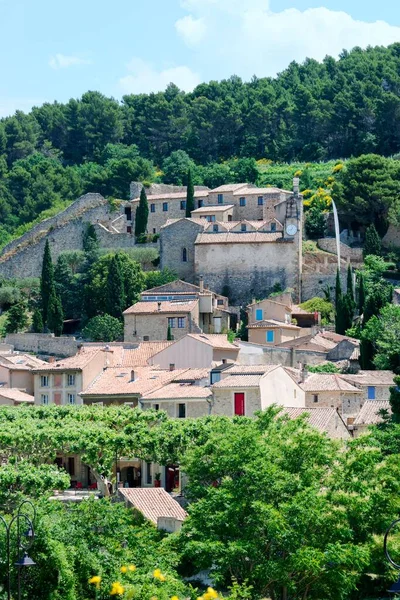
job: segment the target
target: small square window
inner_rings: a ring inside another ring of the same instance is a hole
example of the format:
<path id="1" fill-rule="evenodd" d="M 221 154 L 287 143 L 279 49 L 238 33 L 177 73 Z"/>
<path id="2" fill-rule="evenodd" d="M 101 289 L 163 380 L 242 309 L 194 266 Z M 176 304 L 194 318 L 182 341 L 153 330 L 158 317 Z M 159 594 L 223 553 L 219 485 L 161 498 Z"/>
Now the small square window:
<path id="1" fill-rule="evenodd" d="M 76 378 L 75 374 L 68 374 L 67 379 L 67 385 L 70 386 L 75 386 Z"/>
<path id="2" fill-rule="evenodd" d="M 185 317 L 179 317 L 178 320 L 178 328 L 184 328 L 185 326 Z"/>
<path id="3" fill-rule="evenodd" d="M 221 194 L 218 194 L 218 204 L 223 204 L 223 200 L 224 200 L 223 194 L 219 193 Z"/>
<path id="4" fill-rule="evenodd" d="M 241 227 L 241 232 L 246 232 L 246 224 L 243 224 L 242 222 Z"/>
<path id="5" fill-rule="evenodd" d="M 155 204 L 153 203 L 151 204 L 150 205 L 150 211 L 151 213 L 155 213 Z"/>
<path id="6" fill-rule="evenodd" d="M 44 405 L 48 405 L 49 403 L 49 398 L 48 394 L 42 394 L 41 397 L 41 404 Z"/>
<path id="7" fill-rule="evenodd" d="M 186 208 L 186 201 L 181 201 L 180 204 L 180 208 L 181 210 L 185 210 Z"/>
<path id="8" fill-rule="evenodd" d="M 313 396 L 313 401 L 314 403 L 318 403 L 318 396 L 319 395 L 315 394 Z"/>
<path id="9" fill-rule="evenodd" d="M 265 203 L 264 202 L 263 196 L 259 196 L 258 199 L 258 205 L 261 206 Z"/>
<path id="10" fill-rule="evenodd" d="M 223 305 L 224 305 L 224 300 L 222 299 L 217 299 L 217 304 L 218 306 Z"/>
<path id="11" fill-rule="evenodd" d="M 153 234 L 156 234 L 156 228 L 153 228 Z"/>
<path id="12" fill-rule="evenodd" d="M 175 318 L 168 318 L 168 325 L 171 329 L 174 328 L 175 328 L 175 324 L 176 320 Z"/>
<path id="13" fill-rule="evenodd" d="M 185 418 L 186 416 L 186 405 L 184 404 L 178 404 L 178 418 Z"/>
<path id="14" fill-rule="evenodd" d="M 149 341 L 149 336 L 143 336 L 143 341 Z"/>
<path id="15" fill-rule="evenodd" d="M 376 398 L 376 393 L 375 386 L 368 386 L 368 399 L 371 400 L 375 400 Z"/>
<path id="16" fill-rule="evenodd" d="M 276 224 L 277 223 L 273 222 L 271 224 L 271 231 L 274 232 L 276 231 Z"/>
<path id="17" fill-rule="evenodd" d="M 213 232 L 218 232 L 218 225 L 216 224 L 214 225 L 213 226 Z"/>
<path id="18" fill-rule="evenodd" d="M 68 394 L 68 404 L 70 405 L 74 405 L 75 403 L 75 394 Z"/>
<path id="19" fill-rule="evenodd" d="M 158 411 L 159 409 L 159 404 L 157 403 L 155 404 L 153 404 L 153 409 Z"/>
<path id="20" fill-rule="evenodd" d="M 163 212 L 167 212 L 168 210 L 168 202 L 164 202 L 163 205 Z"/>
<path id="21" fill-rule="evenodd" d="M 263 309 L 256 309 L 256 321 L 262 321 L 263 319 Z"/>
<path id="22" fill-rule="evenodd" d="M 239 203 L 241 207 L 247 206 L 246 205 L 246 198 L 244 197 L 240 197 Z"/>
<path id="23" fill-rule="evenodd" d="M 198 208 L 202 208 L 204 203 L 203 199 L 199 199 L 198 202 Z"/>
<path id="24" fill-rule="evenodd" d="M 272 330 L 270 330 L 266 332 L 266 341 L 269 343 L 273 343 L 274 341 L 274 331 Z"/>

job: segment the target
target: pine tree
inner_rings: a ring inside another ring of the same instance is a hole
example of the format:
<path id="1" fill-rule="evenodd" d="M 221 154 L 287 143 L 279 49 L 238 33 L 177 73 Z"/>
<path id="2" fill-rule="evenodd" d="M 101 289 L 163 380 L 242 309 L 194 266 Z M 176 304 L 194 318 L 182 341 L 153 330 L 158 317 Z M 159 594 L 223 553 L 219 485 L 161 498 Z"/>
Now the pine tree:
<path id="1" fill-rule="evenodd" d="M 366 229 L 365 236 L 365 240 L 364 244 L 363 253 L 364 258 L 369 255 L 380 255 L 382 248 L 381 240 L 377 231 L 374 224 L 372 224 Z"/>
<path id="2" fill-rule="evenodd" d="M 112 259 L 110 265 L 107 278 L 107 313 L 115 318 L 122 319 L 122 313 L 126 307 L 125 304 L 124 277 L 120 265 L 118 254 L 116 254 Z"/>
<path id="3" fill-rule="evenodd" d="M 186 217 L 190 218 L 191 216 L 191 212 L 195 209 L 194 198 L 194 186 L 192 180 L 192 176 L 190 168 L 188 171 L 187 178 L 187 183 L 186 206 Z"/>
<path id="4" fill-rule="evenodd" d="M 147 232 L 148 217 L 149 211 L 147 197 L 146 192 L 144 187 L 142 187 L 140 194 L 139 204 L 136 210 L 135 221 L 135 235 L 136 237 Z"/>
<path id="5" fill-rule="evenodd" d="M 47 324 L 49 329 L 58 337 L 62 334 L 63 330 L 64 315 L 60 298 L 53 287 L 53 289 L 50 295 L 48 305 Z"/>
<path id="6" fill-rule="evenodd" d="M 36 308 L 33 313 L 32 320 L 32 331 L 36 333 L 42 333 L 43 331 L 43 325 L 42 312 L 38 309 L 40 308 Z"/>
<path id="7" fill-rule="evenodd" d="M 47 321 L 49 299 L 55 285 L 54 280 L 54 267 L 53 267 L 49 243 L 48 239 L 46 241 L 43 258 L 41 278 L 40 281 L 40 291 L 42 303 L 42 320 L 45 325 Z"/>
<path id="8" fill-rule="evenodd" d="M 26 329 L 28 323 L 27 310 L 27 306 L 25 300 L 11 306 L 7 312 L 7 316 L 5 324 L 5 329 L 6 333 L 17 333 Z"/>
<path id="9" fill-rule="evenodd" d="M 358 284 L 358 307 L 359 313 L 361 316 L 364 312 L 364 311 L 366 296 L 365 281 L 364 276 L 362 272 L 359 273 Z"/>
<path id="10" fill-rule="evenodd" d="M 94 226 L 92 223 L 88 223 L 85 231 L 83 235 L 83 248 L 85 252 L 91 252 L 98 249 L 99 245 L 97 234 Z"/>

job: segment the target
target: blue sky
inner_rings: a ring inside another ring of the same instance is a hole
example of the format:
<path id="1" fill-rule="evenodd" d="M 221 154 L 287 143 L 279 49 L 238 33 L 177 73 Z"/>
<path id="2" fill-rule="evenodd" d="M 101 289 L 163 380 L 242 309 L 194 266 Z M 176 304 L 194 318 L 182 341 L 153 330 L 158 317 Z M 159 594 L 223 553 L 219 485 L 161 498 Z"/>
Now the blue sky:
<path id="1" fill-rule="evenodd" d="M 380 44 L 386 45 L 400 40 L 400 0 L 263 0 L 114 0 L 70 0 L 63 2 L 44 0 L 0 0 L 0 47 L 1 67 L 0 90 L 0 117 L 13 113 L 16 109 L 29 110 L 32 105 L 54 100 L 65 101 L 72 97 L 78 97 L 90 88 L 121 99 L 123 94 L 156 91 L 164 88 L 172 80 L 183 89 L 190 90 L 199 82 L 228 77 L 235 73 L 247 80 L 253 76 L 274 75 L 286 67 L 291 60 L 302 61 L 307 55 L 321 60 L 326 54 L 337 55 L 342 48 Z"/>

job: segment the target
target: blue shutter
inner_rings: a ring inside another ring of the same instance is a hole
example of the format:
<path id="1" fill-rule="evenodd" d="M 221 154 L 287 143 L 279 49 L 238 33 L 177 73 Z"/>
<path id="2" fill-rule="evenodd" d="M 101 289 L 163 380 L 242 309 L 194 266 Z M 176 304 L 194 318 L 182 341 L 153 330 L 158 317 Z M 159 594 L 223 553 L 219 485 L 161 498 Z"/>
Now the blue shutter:
<path id="1" fill-rule="evenodd" d="M 256 321 L 260 321 L 263 320 L 263 310 L 261 309 L 256 309 Z"/>
<path id="2" fill-rule="evenodd" d="M 368 386 L 368 399 L 371 400 L 375 400 L 375 387 L 373 386 Z"/>
<path id="3" fill-rule="evenodd" d="M 274 342 L 274 331 L 267 331 L 266 334 L 266 341 L 269 342 Z"/>

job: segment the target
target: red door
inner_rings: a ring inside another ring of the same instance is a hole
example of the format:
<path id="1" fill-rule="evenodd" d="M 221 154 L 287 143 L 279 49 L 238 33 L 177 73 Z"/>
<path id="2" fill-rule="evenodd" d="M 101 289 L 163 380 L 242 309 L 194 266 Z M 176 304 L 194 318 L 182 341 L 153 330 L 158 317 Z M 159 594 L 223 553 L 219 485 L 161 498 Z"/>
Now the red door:
<path id="1" fill-rule="evenodd" d="M 245 413 L 245 394 L 243 393 L 235 393 L 234 396 L 234 414 L 239 416 L 243 416 Z"/>

